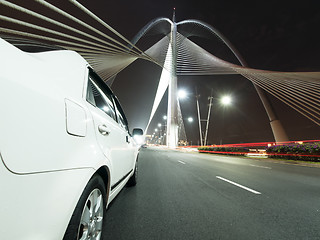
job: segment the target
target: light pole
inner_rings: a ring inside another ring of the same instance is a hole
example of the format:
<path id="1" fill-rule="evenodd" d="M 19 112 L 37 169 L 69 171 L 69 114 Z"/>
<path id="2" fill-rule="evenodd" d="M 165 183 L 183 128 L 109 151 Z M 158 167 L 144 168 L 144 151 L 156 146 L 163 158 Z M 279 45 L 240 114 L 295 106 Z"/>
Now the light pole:
<path id="1" fill-rule="evenodd" d="M 208 97 L 209 102 L 207 119 L 206 120 L 202 120 L 206 122 L 206 127 L 204 140 L 203 141 L 202 137 L 201 120 L 199 106 L 199 100 L 200 95 L 196 94 L 197 108 L 199 125 L 200 143 L 202 145 L 200 146 L 207 145 L 207 140 L 209 125 L 211 114 L 212 103 L 215 98 L 212 95 L 213 95 L 212 92 L 214 91 L 211 91 L 211 95 L 210 97 Z M 230 96 L 226 95 L 220 98 L 220 103 L 225 106 L 229 105 L 232 103 L 232 99 Z"/>
<path id="2" fill-rule="evenodd" d="M 212 96 L 212 92 L 211 90 L 211 95 L 208 99 L 209 101 L 209 105 L 208 114 L 206 122 L 206 129 L 205 134 L 204 145 L 207 145 L 207 139 L 209 124 L 211 114 L 212 102 L 214 98 Z M 227 106 L 231 104 L 232 100 L 232 98 L 228 95 L 224 95 L 226 96 L 221 97 L 220 102 L 222 105 Z"/>
<path id="3" fill-rule="evenodd" d="M 200 95 L 198 95 L 197 91 L 197 87 L 196 90 L 196 103 L 197 107 L 198 119 L 199 129 L 200 141 L 200 145 L 203 146 L 202 134 L 201 121 L 200 113 L 199 104 L 199 99 Z"/>
<path id="4" fill-rule="evenodd" d="M 195 89 L 196 91 L 196 96 L 195 94 L 196 100 L 197 109 L 198 121 L 199 126 L 200 142 L 201 146 L 203 146 L 203 142 L 202 131 L 201 121 L 202 121 L 200 116 L 199 99 L 200 95 L 197 92 L 197 88 Z M 179 89 L 178 94 L 179 99 L 183 99 L 187 97 L 187 95 L 186 91 L 182 90 L 180 90 Z M 188 117 L 188 122 L 192 122 L 193 120 L 194 119 L 190 117 L 190 120 Z M 209 118 L 210 114 L 210 112 L 208 115 Z M 205 119 L 204 121 L 206 121 Z"/>
<path id="5" fill-rule="evenodd" d="M 185 145 L 187 142 L 187 137 L 184 126 L 184 119 L 188 121 L 189 122 L 193 121 L 193 118 L 190 117 L 186 118 L 182 118 L 181 107 L 180 109 L 181 103 L 180 105 L 180 100 L 186 99 L 188 96 L 189 95 L 187 91 L 183 89 L 179 89 L 178 94 L 179 112 L 180 118 L 182 121 L 183 122 L 179 124 L 179 137 L 181 138 L 177 140 L 179 140 L 178 143 L 183 143 L 185 139 Z"/>
<path id="6" fill-rule="evenodd" d="M 194 121 L 192 117 L 188 117 L 187 119 L 189 123 L 192 123 Z M 192 140 L 190 140 L 191 142 L 191 144 L 188 144 L 189 145 L 193 146 L 192 145 Z M 188 141 L 186 142 L 188 143 Z"/>
<path id="7" fill-rule="evenodd" d="M 167 139 L 167 135 L 166 137 L 167 133 L 166 135 L 167 129 L 167 115 L 164 115 L 163 118 L 164 122 L 163 127 L 164 125 L 163 138 L 162 139 L 163 145 L 166 145 Z"/>
<path id="8" fill-rule="evenodd" d="M 155 133 L 154 134 L 155 138 L 154 136 L 155 140 L 155 144 L 158 144 L 158 139 L 159 141 L 158 135 L 157 137 L 158 130 L 156 127 L 154 130 Z"/>
<path id="9" fill-rule="evenodd" d="M 160 145 L 164 144 L 162 143 L 163 141 L 162 128 L 162 124 L 160 123 L 158 123 L 159 132 L 160 144 Z"/>
<path id="10" fill-rule="evenodd" d="M 207 115 L 206 128 L 204 141 L 204 145 L 207 145 L 207 137 L 209 125 L 210 117 L 211 113 L 212 103 L 213 98 L 212 95 L 213 94 L 213 90 L 211 90 L 211 96 L 208 98 L 209 102 L 208 117 Z"/>

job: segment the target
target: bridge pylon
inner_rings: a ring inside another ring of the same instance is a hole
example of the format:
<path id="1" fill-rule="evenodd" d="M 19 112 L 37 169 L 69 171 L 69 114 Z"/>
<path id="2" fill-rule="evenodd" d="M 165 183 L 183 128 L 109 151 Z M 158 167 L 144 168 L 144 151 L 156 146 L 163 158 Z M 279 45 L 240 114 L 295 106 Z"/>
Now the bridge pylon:
<path id="1" fill-rule="evenodd" d="M 171 148 L 177 147 L 178 143 L 178 111 L 177 78 L 177 43 L 176 39 L 177 35 L 177 25 L 175 19 L 175 9 L 173 13 L 173 18 L 171 26 L 170 39 L 170 43 L 169 48 L 171 45 L 172 57 L 170 58 L 171 64 L 170 62 L 171 70 L 171 76 L 169 80 L 168 91 L 168 98 L 167 121 L 167 146 Z"/>
<path id="2" fill-rule="evenodd" d="M 177 27 L 186 24 L 196 24 L 212 33 L 226 45 L 238 60 L 243 67 L 249 67 L 240 54 L 228 40 L 218 31 L 210 25 L 198 20 L 186 20 L 176 23 L 175 14 L 175 9 L 174 9 L 172 22 L 169 18 L 158 18 L 153 20 L 149 23 L 136 35 L 132 41 L 134 45 L 153 27 L 161 22 L 165 22 L 171 25 L 171 30 L 166 33 L 171 37 L 166 60 L 166 69 L 163 69 L 163 72 L 168 71 L 170 76 L 168 79 L 168 98 L 167 121 L 166 144 L 168 147 L 175 148 L 178 144 L 179 129 L 178 118 L 178 107 L 177 84 L 177 57 L 178 53 L 177 42 Z M 276 142 L 283 142 L 288 141 L 288 137 L 269 100 L 266 95 L 265 91 L 253 82 L 253 84 L 264 107 L 269 120 L 271 129 Z M 159 104 L 159 100 L 156 105 L 153 106 L 152 112 L 146 130 L 147 130 L 157 108 Z M 171 51 L 171 56 L 168 55 Z M 161 96 L 162 98 L 164 91 Z"/>

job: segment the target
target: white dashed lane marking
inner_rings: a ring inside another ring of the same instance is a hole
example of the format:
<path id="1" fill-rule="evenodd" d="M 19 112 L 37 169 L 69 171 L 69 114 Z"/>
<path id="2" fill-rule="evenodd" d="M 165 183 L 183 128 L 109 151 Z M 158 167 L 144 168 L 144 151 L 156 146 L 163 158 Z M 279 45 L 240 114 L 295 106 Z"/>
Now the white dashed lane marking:
<path id="1" fill-rule="evenodd" d="M 216 176 L 216 178 L 217 178 L 224 181 L 234 185 L 248 191 L 253 193 L 256 194 L 262 194 L 259 192 L 254 190 L 239 184 L 224 178 L 219 176 Z"/>
<path id="2" fill-rule="evenodd" d="M 273 169 L 270 167 L 268 167 L 256 165 L 250 164 L 250 166 L 261 168 L 269 169 Z"/>

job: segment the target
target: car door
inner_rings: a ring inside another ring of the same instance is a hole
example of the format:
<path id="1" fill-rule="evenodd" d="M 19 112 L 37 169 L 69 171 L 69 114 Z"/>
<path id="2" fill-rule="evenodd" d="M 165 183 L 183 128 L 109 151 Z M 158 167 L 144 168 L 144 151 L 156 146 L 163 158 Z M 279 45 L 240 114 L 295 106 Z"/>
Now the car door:
<path id="1" fill-rule="evenodd" d="M 128 175 L 130 171 L 128 167 L 127 161 L 129 145 L 127 141 L 127 134 L 119 124 L 112 92 L 104 83 L 99 76 L 90 69 L 88 80 L 86 98 L 88 107 L 92 115 L 93 119 L 96 136 L 99 145 L 104 154 L 111 162 L 111 187 L 113 187 Z"/>
<path id="2" fill-rule="evenodd" d="M 120 125 L 122 129 L 122 134 L 125 136 L 127 144 L 126 149 L 127 147 L 125 154 L 125 167 L 129 173 L 134 167 L 136 159 L 136 145 L 135 145 L 131 136 L 129 132 L 129 128 L 128 123 L 123 110 L 118 100 L 114 95 L 114 99 L 117 117 Z"/>

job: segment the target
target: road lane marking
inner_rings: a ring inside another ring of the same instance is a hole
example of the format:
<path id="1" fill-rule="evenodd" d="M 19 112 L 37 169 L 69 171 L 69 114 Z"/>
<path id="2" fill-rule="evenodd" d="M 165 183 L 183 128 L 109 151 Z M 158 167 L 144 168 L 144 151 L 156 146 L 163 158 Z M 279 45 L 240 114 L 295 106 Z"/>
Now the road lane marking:
<path id="1" fill-rule="evenodd" d="M 255 194 L 262 194 L 259 192 L 254 190 L 239 184 L 224 178 L 219 176 L 216 176 L 216 178 L 217 178 L 224 181 L 239 187 Z"/>
<path id="2" fill-rule="evenodd" d="M 273 169 L 270 167 L 261 166 L 257 165 L 249 164 L 250 166 L 262 168 L 269 169 Z"/>
<path id="3" fill-rule="evenodd" d="M 185 162 L 178 160 L 178 162 L 180 162 L 182 164 L 187 164 Z"/>

